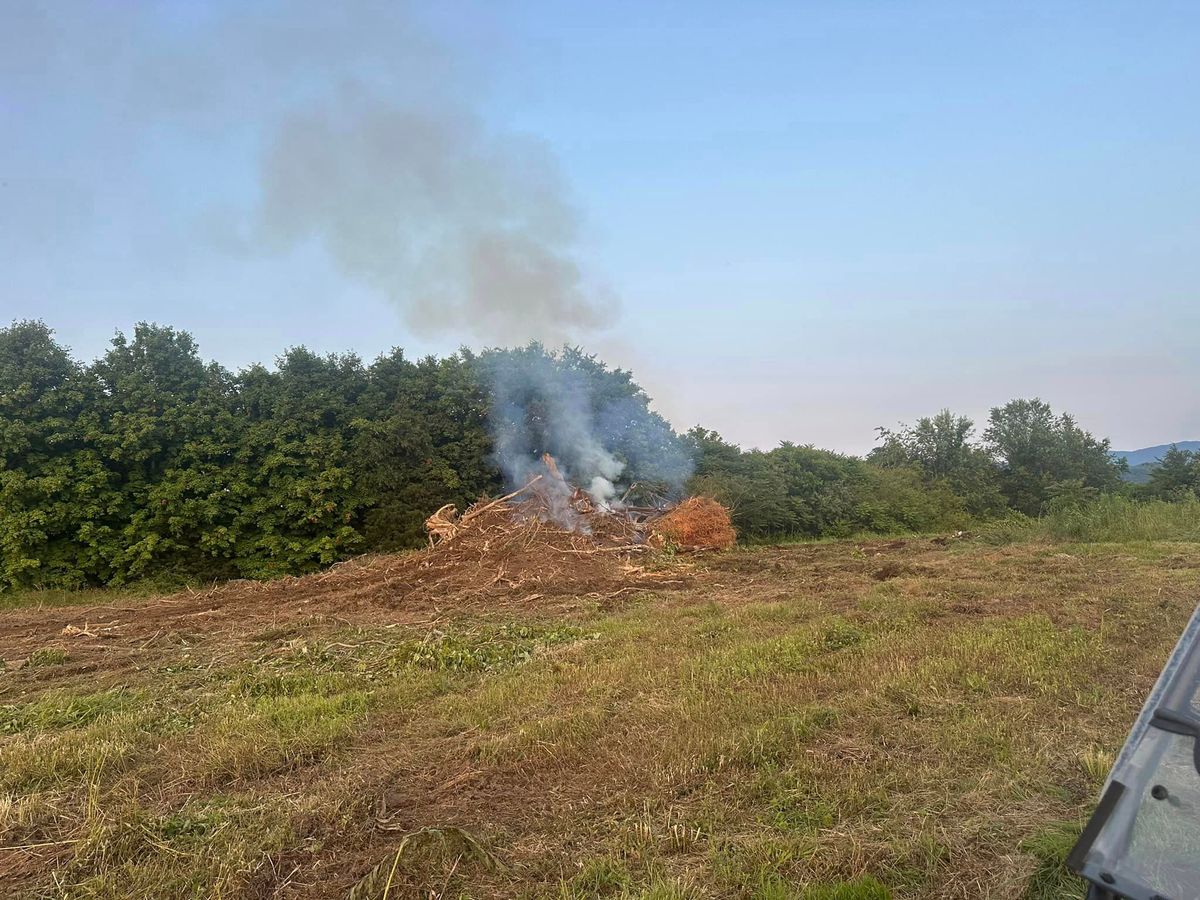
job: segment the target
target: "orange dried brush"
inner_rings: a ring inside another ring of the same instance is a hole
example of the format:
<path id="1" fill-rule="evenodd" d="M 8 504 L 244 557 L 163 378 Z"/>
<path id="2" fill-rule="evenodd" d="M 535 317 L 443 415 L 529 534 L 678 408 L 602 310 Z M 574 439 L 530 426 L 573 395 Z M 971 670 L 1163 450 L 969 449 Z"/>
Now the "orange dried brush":
<path id="1" fill-rule="evenodd" d="M 669 510 L 653 522 L 653 537 L 658 545 L 670 545 L 683 550 L 721 550 L 731 548 L 736 543 L 736 534 L 728 510 L 715 500 L 705 497 L 692 497 Z"/>

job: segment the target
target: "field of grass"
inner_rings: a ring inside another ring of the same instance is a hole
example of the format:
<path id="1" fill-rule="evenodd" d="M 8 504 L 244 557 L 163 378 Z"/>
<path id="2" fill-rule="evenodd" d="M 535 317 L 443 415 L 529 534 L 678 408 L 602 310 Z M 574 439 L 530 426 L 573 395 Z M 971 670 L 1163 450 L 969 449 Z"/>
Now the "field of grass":
<path id="1" fill-rule="evenodd" d="M 464 612 L 453 598 L 419 622 L 382 607 L 334 616 L 312 606 L 254 619 L 237 635 L 206 630 L 203 609 L 166 620 L 149 635 L 122 631 L 156 598 L 123 598 L 120 604 L 59 608 L 88 637 L 36 630 L 37 612 L 7 609 L 1 619 L 0 654 L 0 894 L 21 897 L 656 898 L 756 898 L 760 900 L 873 900 L 877 898 L 1082 897 L 1061 866 L 1131 721 L 1200 594 L 1200 545 L 1182 542 L 1063 544 L 911 541 L 761 547 L 672 563 L 688 576 L 684 588 Z"/>
<path id="2" fill-rule="evenodd" d="M 1136 500 L 1108 493 L 1086 503 L 1053 509 L 1046 515 L 1036 519 L 1014 513 L 1005 518 L 984 523 L 979 531 L 982 539 L 997 543 L 1038 540 L 1120 543 L 1139 541 L 1200 541 L 1200 501 L 1192 500 L 1173 502 L 1158 500 Z"/>

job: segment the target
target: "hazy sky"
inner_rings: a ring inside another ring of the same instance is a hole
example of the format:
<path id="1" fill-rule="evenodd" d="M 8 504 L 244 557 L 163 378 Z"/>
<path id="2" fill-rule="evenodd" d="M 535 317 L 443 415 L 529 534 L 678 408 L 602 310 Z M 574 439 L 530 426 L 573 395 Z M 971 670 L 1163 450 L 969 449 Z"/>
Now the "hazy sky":
<path id="1" fill-rule="evenodd" d="M 1126 449 L 1200 434 L 1200 3 L 1075 3 L 559 3 L 34 3 L 0 0 L 0 319 L 43 317 L 81 359 L 101 354 L 114 331 L 148 319 L 193 331 L 205 355 L 233 367 L 271 359 L 289 344 L 373 356 L 396 344 L 415 355 L 536 337 L 576 342 L 632 369 L 679 429 L 699 422 L 743 444 L 770 447 L 782 439 L 863 453 L 875 429 L 949 407 L 978 417 L 1011 397 L 1038 395 Z"/>

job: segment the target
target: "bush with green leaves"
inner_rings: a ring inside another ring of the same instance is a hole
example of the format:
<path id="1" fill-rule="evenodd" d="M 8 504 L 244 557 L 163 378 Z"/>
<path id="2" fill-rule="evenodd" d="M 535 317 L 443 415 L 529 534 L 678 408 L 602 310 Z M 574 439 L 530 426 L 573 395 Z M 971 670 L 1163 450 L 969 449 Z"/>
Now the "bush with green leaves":
<path id="1" fill-rule="evenodd" d="M 202 359 L 189 333 L 141 322 L 129 337 L 118 332 L 106 354 L 88 366 L 77 363 L 42 322 L 17 322 L 0 333 L 0 586 L 72 588 L 152 578 L 168 581 L 306 573 L 357 552 L 417 547 L 425 541 L 423 522 L 431 511 L 447 503 L 464 506 L 504 486 L 493 457 L 495 374 L 506 367 L 538 368 L 552 377 L 530 385 L 520 400 L 525 420 L 513 424 L 532 436 L 531 453 L 558 449 L 538 422 L 539 410 L 568 379 L 589 406 L 582 411 L 624 468 L 623 478 L 657 495 L 679 486 L 679 472 L 690 471 L 689 448 L 649 406 L 650 400 L 627 371 L 611 368 L 579 350 L 548 351 L 540 345 L 410 361 L 397 349 L 367 365 L 355 355 L 320 355 L 300 346 L 285 351 L 271 368 L 256 364 L 236 373 Z"/>
<path id="2" fill-rule="evenodd" d="M 189 333 L 141 322 L 128 337 L 118 332 L 106 354 L 88 366 L 74 360 L 44 323 L 25 321 L 0 331 L 0 587 L 76 587 L 154 579 L 160 582 L 305 573 L 358 552 L 420 546 L 426 515 L 446 503 L 464 506 L 506 486 L 499 457 L 514 450 L 534 461 L 544 451 L 570 458 L 578 449 L 559 426 L 585 420 L 592 439 L 619 464 L 636 502 L 704 493 L 728 505 L 739 532 L 752 539 L 952 530 L 1014 509 L 1032 517 L 1047 513 L 1061 532 L 1072 516 L 1100 514 L 1097 499 L 1118 489 L 1121 464 L 1108 459 L 1108 446 L 1039 400 L 1016 400 L 993 410 L 982 442 L 975 441 L 972 421 L 946 411 L 893 431 L 880 428 L 881 444 L 865 459 L 787 442 L 769 451 L 744 450 L 701 426 L 678 436 L 627 370 L 613 369 L 578 348 L 549 351 L 539 344 L 411 361 L 398 348 L 367 365 L 356 355 L 320 355 L 300 346 L 286 350 L 271 368 L 256 364 L 235 373 L 203 359 Z M 1142 492 L 1158 500 L 1194 500 L 1200 492 L 1200 457 L 1173 448 Z"/>

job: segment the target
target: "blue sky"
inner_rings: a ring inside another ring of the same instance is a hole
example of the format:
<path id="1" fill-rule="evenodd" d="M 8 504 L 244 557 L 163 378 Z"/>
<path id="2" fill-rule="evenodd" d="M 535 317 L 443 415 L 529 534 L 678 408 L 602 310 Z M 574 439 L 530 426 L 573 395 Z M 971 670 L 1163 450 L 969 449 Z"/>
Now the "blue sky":
<path id="1" fill-rule="evenodd" d="M 232 366 L 268 360 L 289 344 L 372 356 L 396 344 L 416 354 L 532 337 L 577 342 L 634 371 L 678 428 L 701 422 L 744 444 L 768 447 L 783 439 L 857 452 L 870 449 L 874 429 L 950 407 L 977 417 L 1013 396 L 1039 395 L 1123 448 L 1200 437 L 1200 115 L 1200 5 L 1192 3 L 512 3 L 379 5 L 189 3 L 4 5 L 0 38 L 0 316 L 44 318 L 82 359 L 100 354 L 114 331 L 146 318 L 192 330 L 205 354 Z M 520 279 L 505 293 L 489 268 L 479 298 L 463 287 L 461 246 L 488 217 L 532 240 L 536 259 L 565 264 L 536 305 L 526 305 Z M 413 123 L 435 122 L 450 152 L 410 150 Z M 411 189 L 409 178 L 430 168 L 454 187 Z"/>

